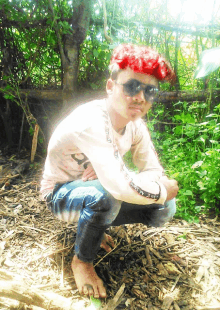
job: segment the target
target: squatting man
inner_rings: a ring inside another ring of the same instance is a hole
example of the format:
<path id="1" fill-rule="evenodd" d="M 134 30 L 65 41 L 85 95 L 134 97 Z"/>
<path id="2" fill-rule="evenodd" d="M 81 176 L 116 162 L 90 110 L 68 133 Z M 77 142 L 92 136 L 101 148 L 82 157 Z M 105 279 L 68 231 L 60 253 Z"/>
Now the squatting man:
<path id="1" fill-rule="evenodd" d="M 57 126 L 49 142 L 48 151 L 41 186 L 41 192 L 53 214 L 61 220 L 71 223 L 78 222 L 74 256 L 71 265 L 77 287 L 80 293 L 97 298 L 103 298 L 107 296 L 105 287 L 94 268 L 93 263 L 100 246 L 109 252 L 114 245 L 113 239 L 104 232 L 111 226 L 116 226 L 125 224 L 142 223 L 148 226 L 161 226 L 172 218 L 176 210 L 175 200 L 178 190 L 177 180 L 171 180 L 164 174 L 164 170 L 158 160 L 145 123 L 142 119 L 151 107 L 158 93 L 159 81 L 174 81 L 175 75 L 169 63 L 159 54 L 148 47 L 129 44 L 121 44 L 113 52 L 110 64 L 110 76 L 106 84 L 107 98 L 93 101 L 80 105 Z M 132 160 L 139 172 L 130 172 L 124 163 L 123 156 L 130 150 L 132 154 Z"/>

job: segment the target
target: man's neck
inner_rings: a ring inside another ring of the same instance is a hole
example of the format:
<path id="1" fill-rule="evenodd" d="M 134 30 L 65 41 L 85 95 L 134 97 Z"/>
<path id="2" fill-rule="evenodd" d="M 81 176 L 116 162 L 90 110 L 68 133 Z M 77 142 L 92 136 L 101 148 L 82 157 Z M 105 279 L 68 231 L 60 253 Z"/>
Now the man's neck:
<path id="1" fill-rule="evenodd" d="M 112 125 L 115 131 L 120 134 L 124 134 L 125 128 L 129 121 L 128 120 L 124 118 L 113 109 L 107 99 L 107 108 L 110 118 Z"/>

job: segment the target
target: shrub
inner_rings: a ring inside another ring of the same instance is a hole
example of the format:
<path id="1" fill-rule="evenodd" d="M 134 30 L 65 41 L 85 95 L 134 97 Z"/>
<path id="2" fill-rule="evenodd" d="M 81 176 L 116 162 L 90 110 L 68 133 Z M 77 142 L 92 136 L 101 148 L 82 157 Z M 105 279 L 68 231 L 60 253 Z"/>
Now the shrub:
<path id="1" fill-rule="evenodd" d="M 171 112 L 167 111 L 163 105 L 157 105 L 149 115 L 148 126 L 152 133 L 152 138 L 160 158 L 168 176 L 176 179 L 179 183 L 180 188 L 177 200 L 178 207 L 177 216 L 185 219 L 189 221 L 198 221 L 198 217 L 201 213 L 205 213 L 210 209 L 215 209 L 217 215 L 219 213 L 220 191 L 220 143 L 219 145 L 220 137 L 219 119 L 220 103 L 214 110 L 212 114 L 204 115 L 204 111 L 206 104 L 198 104 L 198 102 L 191 104 L 184 102 L 180 102 L 174 105 L 174 109 Z"/>

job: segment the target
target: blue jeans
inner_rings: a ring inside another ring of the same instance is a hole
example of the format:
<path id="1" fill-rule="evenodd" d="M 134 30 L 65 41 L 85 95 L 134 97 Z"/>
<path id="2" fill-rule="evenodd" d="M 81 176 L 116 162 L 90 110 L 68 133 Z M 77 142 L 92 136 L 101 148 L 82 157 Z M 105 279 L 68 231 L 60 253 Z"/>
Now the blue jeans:
<path id="1" fill-rule="evenodd" d="M 176 209 L 176 205 L 174 199 L 167 202 L 163 205 L 154 204 L 150 205 L 137 205 L 119 201 L 104 189 L 98 180 L 88 181 L 77 180 L 75 181 L 60 185 L 56 185 L 53 192 L 47 196 L 47 204 L 49 208 L 59 219 L 69 222 L 78 222 L 77 233 L 75 244 L 75 253 L 79 259 L 85 262 L 92 262 L 95 258 L 100 246 L 105 230 L 111 226 L 117 226 L 125 224 L 142 223 L 149 226 L 161 226 L 168 221 L 174 216 Z"/>

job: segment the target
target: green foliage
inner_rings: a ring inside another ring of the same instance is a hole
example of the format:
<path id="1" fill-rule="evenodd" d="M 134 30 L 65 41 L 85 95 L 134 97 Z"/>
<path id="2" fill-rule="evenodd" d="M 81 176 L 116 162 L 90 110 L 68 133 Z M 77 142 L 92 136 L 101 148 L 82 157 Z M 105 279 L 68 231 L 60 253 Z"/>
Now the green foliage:
<path id="1" fill-rule="evenodd" d="M 90 304 L 92 308 L 92 309 L 97 310 L 101 309 L 102 304 L 100 299 L 95 298 L 92 296 L 90 296 Z"/>
<path id="2" fill-rule="evenodd" d="M 220 117 L 220 104 L 216 106 L 212 114 L 201 117 L 204 108 L 208 104 L 198 104 L 197 102 L 190 104 L 183 102 L 175 104 L 172 114 L 166 110 L 163 105 L 158 105 L 151 114 L 148 124 L 152 132 L 152 137 L 160 158 L 168 176 L 175 179 L 179 182 L 180 189 L 177 199 L 178 209 L 176 215 L 190 221 L 197 221 L 200 214 L 205 212 L 209 209 L 215 209 L 217 214 L 219 211 L 218 207 L 220 200 L 220 139 L 220 125 L 219 121 Z M 160 130 L 156 129 L 159 124 Z"/>
<path id="3" fill-rule="evenodd" d="M 37 162 L 33 162 L 35 163 L 31 163 L 29 167 L 31 168 L 29 169 L 38 170 L 41 168 L 41 163 Z"/>
<path id="4" fill-rule="evenodd" d="M 132 156 L 131 151 L 129 151 L 124 155 L 123 159 L 125 163 L 129 170 L 134 171 L 138 171 L 138 168 L 133 164 L 132 160 Z"/>
<path id="5" fill-rule="evenodd" d="M 3 51 L 6 46 L 15 54 L 13 62 L 17 64 L 12 73 L 23 85 L 28 81 L 28 87 L 41 88 L 57 88 L 62 86 L 62 69 L 54 19 L 48 6 L 48 1 L 38 0 L 16 0 L 10 1 L 2 0 L 1 4 L 3 9 L 0 18 L 0 23 L 7 20 L 7 27 L 3 26 L 4 38 L 0 51 L 0 64 L 3 57 Z M 106 2 L 108 33 L 111 37 L 115 45 L 122 42 L 128 42 L 144 44 L 151 46 L 167 56 L 173 67 L 175 59 L 176 31 L 166 30 L 165 24 L 175 22 L 168 9 L 164 1 L 155 2 L 136 0 L 124 1 L 110 0 Z M 90 26 L 85 42 L 81 45 L 79 76 L 78 82 L 82 86 L 87 86 L 93 89 L 103 88 L 112 46 L 105 39 L 103 27 L 103 6 L 97 1 L 91 1 L 91 19 Z M 197 60 L 195 39 L 183 33 L 179 35 L 178 68 L 178 75 L 181 89 L 188 89 L 192 87 L 203 88 L 203 82 L 193 83 L 193 76 L 196 66 Z M 65 40 L 65 36 L 73 34 L 75 30 L 73 24 L 73 14 L 77 1 L 57 0 L 52 0 L 54 14 L 63 43 Z M 211 44 L 215 44 L 215 40 L 211 38 L 206 40 L 201 39 L 198 49 L 198 54 L 205 48 L 209 48 Z M 167 84 L 162 86 L 162 90 L 168 89 Z"/>
<path id="6" fill-rule="evenodd" d="M 163 104 L 158 104 L 148 115 L 148 126 L 151 132 L 151 136 L 159 155 L 159 157 L 168 176 L 177 180 L 180 188 L 177 198 L 177 205 L 178 207 L 176 216 L 184 219 L 188 221 L 198 222 L 199 217 L 202 213 L 206 213 L 210 209 L 215 209 L 217 215 L 219 213 L 220 193 L 220 124 L 220 104 L 216 106 L 211 114 L 205 115 L 204 110 L 207 111 L 209 104 L 194 102 L 193 104 L 185 102 L 180 102 L 175 104 L 172 113 Z M 134 170 L 138 169 L 133 165 L 131 153 L 127 152 L 124 159 L 129 169 Z"/>
<path id="7" fill-rule="evenodd" d="M 84 42 L 81 48 L 79 77 L 78 80 L 80 85 L 90 88 L 95 89 L 104 88 L 107 76 L 108 76 L 108 72 L 107 68 L 110 60 L 111 54 L 109 49 L 109 45 L 105 42 L 100 42 L 97 38 L 98 34 L 95 29 L 92 29 L 89 34 L 87 38 Z"/>

